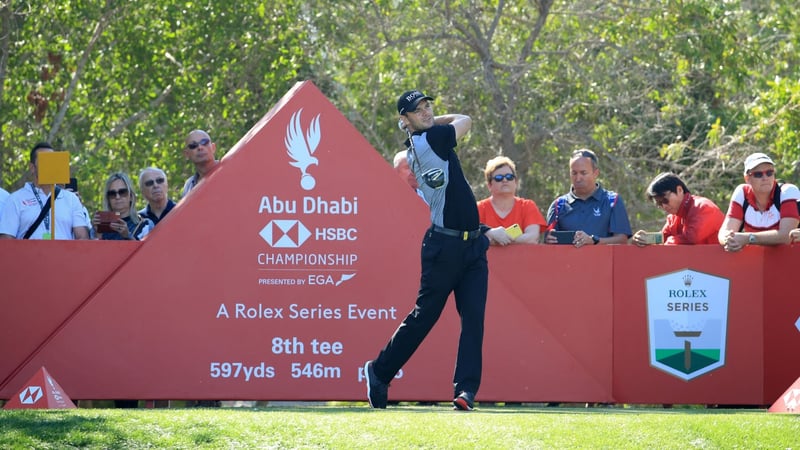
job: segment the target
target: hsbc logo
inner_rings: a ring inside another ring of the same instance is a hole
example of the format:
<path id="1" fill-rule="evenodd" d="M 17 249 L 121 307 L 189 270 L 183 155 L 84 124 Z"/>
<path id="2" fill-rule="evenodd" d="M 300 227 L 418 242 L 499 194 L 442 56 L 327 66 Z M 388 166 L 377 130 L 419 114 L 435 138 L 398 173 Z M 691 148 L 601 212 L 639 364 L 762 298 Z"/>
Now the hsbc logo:
<path id="1" fill-rule="evenodd" d="M 792 389 L 783 396 L 784 404 L 788 412 L 794 412 L 800 408 L 800 389 Z"/>
<path id="2" fill-rule="evenodd" d="M 22 404 L 27 404 L 31 405 L 35 403 L 42 398 L 43 394 L 41 386 L 27 386 L 19 395 L 19 399 Z"/>
<path id="3" fill-rule="evenodd" d="M 311 232 L 298 220 L 272 220 L 258 233 L 262 238 L 266 242 L 273 248 L 298 248 L 311 236 Z"/>

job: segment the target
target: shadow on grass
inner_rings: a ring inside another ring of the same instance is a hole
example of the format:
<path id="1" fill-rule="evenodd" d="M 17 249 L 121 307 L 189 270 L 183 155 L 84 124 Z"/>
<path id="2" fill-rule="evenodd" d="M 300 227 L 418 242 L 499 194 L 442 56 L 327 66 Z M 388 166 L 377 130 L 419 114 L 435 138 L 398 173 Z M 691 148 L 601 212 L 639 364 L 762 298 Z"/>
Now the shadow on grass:
<path id="1" fill-rule="evenodd" d="M 508 405 L 482 404 L 478 402 L 473 412 L 482 414 L 505 415 L 522 415 L 526 414 L 539 415 L 631 415 L 635 414 L 662 415 L 698 414 L 718 415 L 765 413 L 766 409 L 761 407 L 743 408 L 728 408 L 722 407 L 708 408 L 703 405 L 679 405 L 669 408 L 665 408 L 659 405 L 607 406 L 590 407 L 570 406 L 559 406 L 555 407 L 522 405 Z M 389 413 L 397 411 L 425 414 L 436 413 L 468 414 L 472 412 L 455 411 L 450 403 L 444 402 L 431 405 L 402 404 L 396 405 L 391 405 L 385 410 L 378 410 L 370 408 L 366 403 L 339 404 L 333 405 L 300 405 L 296 406 L 286 405 L 243 409 L 243 412 L 273 412 L 330 414 L 331 413 Z"/>
<path id="2" fill-rule="evenodd" d="M 67 410 L 19 410 L 6 414 L 0 411 L 0 448 L 39 448 L 46 446 L 53 448 L 85 447 L 102 448 L 130 448 L 144 442 L 159 448 L 186 448 L 190 446 L 218 445 L 222 430 L 214 422 L 213 412 L 205 412 L 201 410 L 161 410 L 101 409 L 91 410 L 71 409 Z M 137 426 L 131 427 L 132 417 Z"/>
<path id="3" fill-rule="evenodd" d="M 7 438 L 14 435 L 14 443 L 25 443 L 32 444 L 44 442 L 60 442 L 64 444 L 78 446 L 87 444 L 83 439 L 77 439 L 74 443 L 66 439 L 70 434 L 76 434 L 77 430 L 102 430 L 107 433 L 108 421 L 105 416 L 87 416 L 68 413 L 62 411 L 26 410 L 24 411 L 17 411 L 13 414 L 4 414 L 0 423 L 0 434 Z"/>

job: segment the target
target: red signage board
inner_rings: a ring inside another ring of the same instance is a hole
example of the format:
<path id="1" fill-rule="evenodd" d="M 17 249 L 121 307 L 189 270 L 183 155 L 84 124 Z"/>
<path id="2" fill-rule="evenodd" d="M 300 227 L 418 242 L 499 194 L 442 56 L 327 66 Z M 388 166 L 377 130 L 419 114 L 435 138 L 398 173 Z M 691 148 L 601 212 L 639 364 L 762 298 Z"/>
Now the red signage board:
<path id="1" fill-rule="evenodd" d="M 169 215 L 117 272 L 95 291 L 82 311 L 71 320 L 36 357 L 44 359 L 63 354 L 79 369 L 64 374 L 62 384 L 75 384 L 74 398 L 114 398 L 115 383 L 132 392 L 128 399 L 147 394 L 148 398 L 267 398 L 306 399 L 363 396 L 360 382 L 362 361 L 374 356 L 414 302 L 419 269 L 418 248 L 428 220 L 425 205 L 361 135 L 312 83 L 300 83 L 225 156 L 220 166 Z M 443 370 L 450 365 L 430 348 L 425 366 Z M 99 367 L 92 363 L 99 358 L 106 362 Z"/>
<path id="2" fill-rule="evenodd" d="M 219 167 L 192 191 L 143 242 L 0 241 L 3 325 L 0 329 L 0 398 L 11 398 L 41 366 L 50 367 L 74 399 L 365 400 L 363 362 L 374 358 L 414 303 L 419 282 L 420 240 L 430 222 L 425 204 L 312 83 L 298 83 L 223 159 Z M 577 249 L 570 246 L 514 246 L 490 249 L 483 380 L 478 401 L 767 404 L 800 374 L 800 361 L 793 357 L 800 348 L 800 311 L 789 274 L 800 258 L 796 247 L 750 248 L 733 255 L 713 245 L 659 247 L 605 246 Z M 450 400 L 459 323 L 452 301 L 428 337 L 391 385 L 391 400 Z M 30 272 L 45 262 L 52 268 L 46 277 Z"/>

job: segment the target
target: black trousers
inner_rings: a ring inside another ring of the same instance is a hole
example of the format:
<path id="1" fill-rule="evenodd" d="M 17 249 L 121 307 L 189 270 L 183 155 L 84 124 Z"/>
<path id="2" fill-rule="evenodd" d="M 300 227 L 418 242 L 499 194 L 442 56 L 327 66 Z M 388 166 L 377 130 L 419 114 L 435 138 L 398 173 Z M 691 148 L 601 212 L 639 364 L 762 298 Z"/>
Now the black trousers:
<path id="1" fill-rule="evenodd" d="M 489 239 L 481 234 L 476 239 L 467 240 L 442 234 L 429 229 L 423 239 L 421 255 L 421 280 L 415 307 L 402 322 L 372 365 L 378 379 L 387 383 L 391 381 L 416 350 L 440 317 L 450 293 L 454 293 L 457 311 L 460 317 L 461 331 L 454 375 L 454 394 L 458 395 L 462 391 L 477 393 L 481 381 L 482 365 L 482 349 L 486 300 L 488 287 L 488 267 L 486 253 L 489 246 Z"/>

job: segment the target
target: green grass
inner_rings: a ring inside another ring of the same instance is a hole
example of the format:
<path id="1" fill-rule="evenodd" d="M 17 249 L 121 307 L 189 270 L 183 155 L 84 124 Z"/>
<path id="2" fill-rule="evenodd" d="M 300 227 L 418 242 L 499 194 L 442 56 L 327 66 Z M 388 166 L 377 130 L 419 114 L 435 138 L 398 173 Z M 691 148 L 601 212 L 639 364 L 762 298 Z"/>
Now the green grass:
<path id="1" fill-rule="evenodd" d="M 371 410 L 363 405 L 339 406 L 292 406 L 256 408 L 154 409 L 0 410 L 0 448 L 68 449 L 73 448 L 121 449 L 166 448 L 173 449 L 327 448 L 346 449 L 366 448 L 381 449 L 401 448 L 550 449 L 575 448 L 690 449 L 800 449 L 800 417 L 794 415 L 770 414 L 762 410 L 712 410 L 697 408 L 653 409 L 641 408 L 539 408 L 520 406 L 479 406 L 478 410 L 469 413 L 453 411 L 446 406 L 400 406 L 382 410 Z"/>

